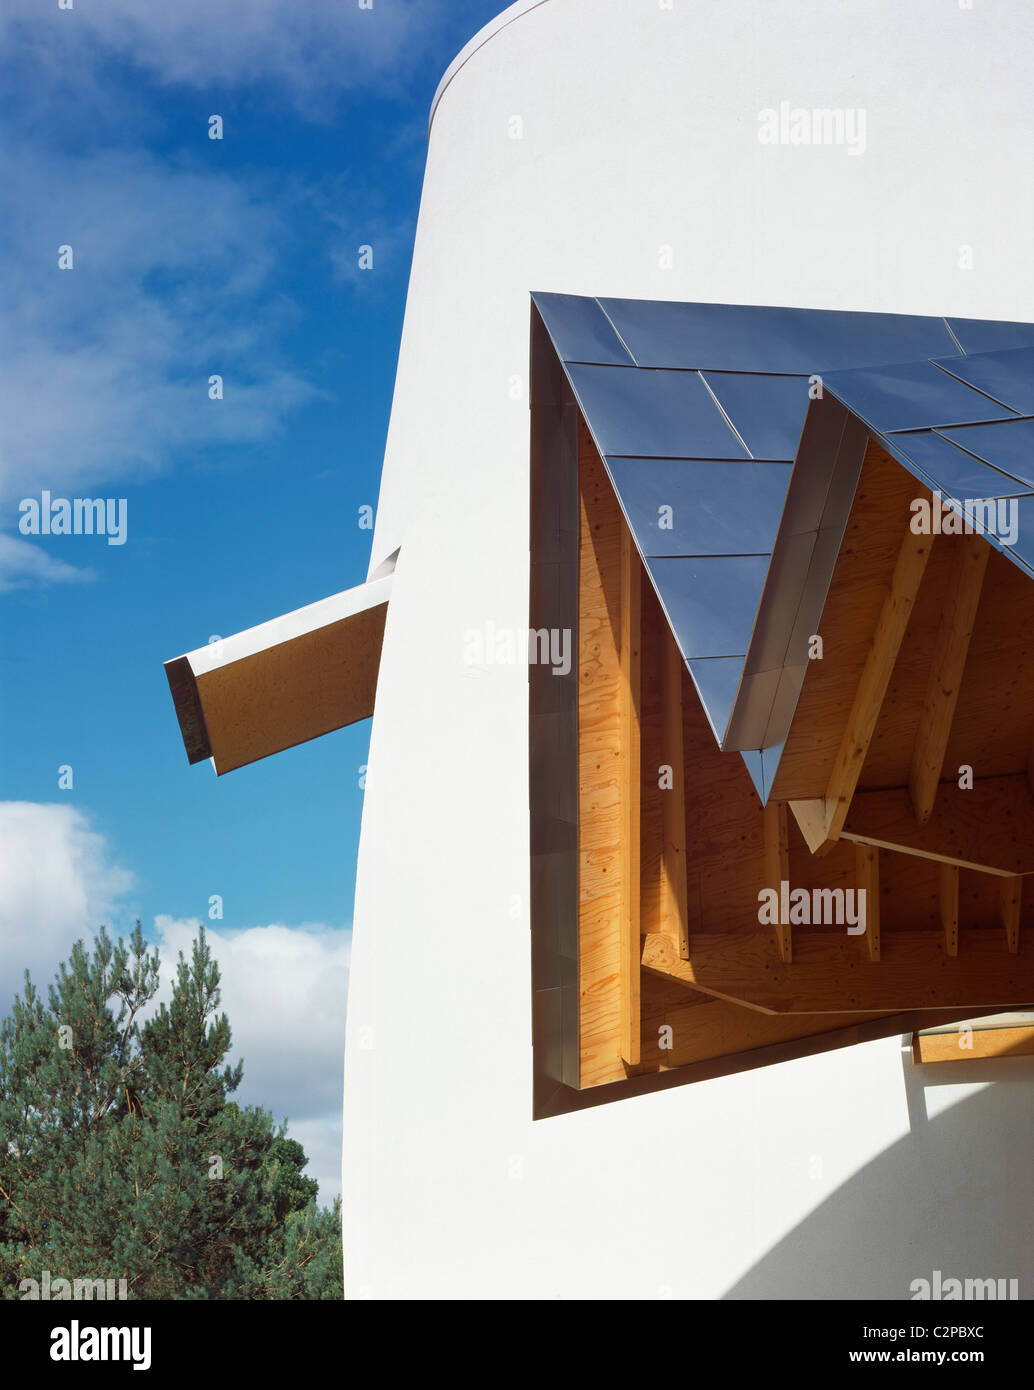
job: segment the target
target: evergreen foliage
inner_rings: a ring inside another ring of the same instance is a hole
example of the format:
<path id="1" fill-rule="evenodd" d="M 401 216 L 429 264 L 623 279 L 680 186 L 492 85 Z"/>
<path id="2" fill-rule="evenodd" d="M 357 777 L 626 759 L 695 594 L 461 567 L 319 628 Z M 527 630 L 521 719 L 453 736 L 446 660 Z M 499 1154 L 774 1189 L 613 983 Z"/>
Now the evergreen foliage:
<path id="1" fill-rule="evenodd" d="M 80 940 L 58 972 L 45 1004 L 29 978 L 0 1027 L 0 1297 L 20 1299 L 19 1281 L 44 1278 L 124 1280 L 133 1299 L 342 1299 L 340 1208 L 318 1209 L 316 1181 L 303 1176 L 306 1154 L 266 1110 L 238 1105 L 231 1097 L 242 1080 L 243 1064 L 229 1065 L 230 1024 L 220 1010 L 219 972 L 201 928 L 188 963 L 181 953 L 171 1001 L 148 1011 L 159 985 L 159 953 L 146 945 L 139 924 L 128 942 L 113 943 L 103 926 L 90 954 Z"/>

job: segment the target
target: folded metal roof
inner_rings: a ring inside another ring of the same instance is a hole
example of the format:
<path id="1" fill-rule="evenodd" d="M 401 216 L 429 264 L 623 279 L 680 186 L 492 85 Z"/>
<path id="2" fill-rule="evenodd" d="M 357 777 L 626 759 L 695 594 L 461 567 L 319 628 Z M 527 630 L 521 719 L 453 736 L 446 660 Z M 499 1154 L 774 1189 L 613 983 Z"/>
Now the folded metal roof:
<path id="1" fill-rule="evenodd" d="M 822 608 L 870 432 L 924 484 L 963 504 L 967 498 L 1013 498 L 1034 519 L 1034 324 L 770 307 L 623 300 L 537 292 L 533 298 L 606 468 L 639 552 L 720 746 L 740 750 L 764 801 L 803 679 L 808 636 Z M 1034 543 L 1006 548 L 1015 562 L 1034 574 Z"/>
<path id="2" fill-rule="evenodd" d="M 824 398 L 809 409 L 785 507 L 723 746 L 742 749 L 763 748 L 763 798 L 771 782 L 805 676 L 809 635 L 817 629 L 850 509 L 867 439 L 872 438 L 1028 576 L 1034 576 L 1034 350 L 1034 346 L 824 374 Z M 987 503 L 1014 506 L 1015 534 L 987 529 Z M 976 341 L 988 341 L 987 325 L 980 325 Z M 1014 340 L 1023 326 L 1003 325 Z M 1024 329 L 1034 345 L 1034 325 Z"/>
<path id="3" fill-rule="evenodd" d="M 988 541 L 1028 573 L 1034 573 L 1034 534 L 1029 534 L 1023 520 L 1034 522 L 1034 397 L 1034 346 L 869 370 L 833 373 L 824 381 L 827 388 L 868 427 L 892 455 L 929 487 L 955 502 L 963 516 L 979 522 L 980 516 L 967 502 L 1016 498 L 1020 524 L 1014 542 L 1006 543 L 994 532 L 986 531 Z"/>

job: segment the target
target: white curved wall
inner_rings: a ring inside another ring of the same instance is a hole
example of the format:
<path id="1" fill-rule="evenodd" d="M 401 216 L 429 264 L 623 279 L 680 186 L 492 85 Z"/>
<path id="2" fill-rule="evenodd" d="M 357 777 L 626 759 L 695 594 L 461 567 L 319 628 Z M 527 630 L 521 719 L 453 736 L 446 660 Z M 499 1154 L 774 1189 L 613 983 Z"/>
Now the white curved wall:
<path id="1" fill-rule="evenodd" d="M 526 670 L 464 665 L 464 632 L 486 624 L 527 630 L 529 290 L 1032 319 L 1029 73 L 1034 52 L 1034 12 L 1021 0 L 958 10 L 944 0 L 671 0 L 548 0 L 514 6 L 487 41 L 471 46 L 445 86 L 433 120 L 371 566 L 401 545 L 382 661 L 360 854 L 346 1048 L 344 1195 L 347 1292 L 352 1296 L 909 1296 L 908 1282 L 933 1271 L 1034 1281 L 1024 1163 L 1034 1135 L 1031 1062 L 1009 1061 L 925 1091 L 891 1040 L 531 1124 Z M 866 149 L 761 145 L 758 112 L 780 105 L 866 109 Z"/>

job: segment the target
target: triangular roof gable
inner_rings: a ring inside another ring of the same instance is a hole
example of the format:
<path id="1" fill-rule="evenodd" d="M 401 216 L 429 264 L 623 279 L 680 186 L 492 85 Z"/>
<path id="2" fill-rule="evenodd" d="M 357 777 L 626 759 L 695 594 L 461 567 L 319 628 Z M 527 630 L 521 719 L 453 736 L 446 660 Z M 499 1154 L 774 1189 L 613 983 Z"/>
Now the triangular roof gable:
<path id="1" fill-rule="evenodd" d="M 816 389 L 834 395 L 824 412 L 815 402 L 812 433 L 828 447 L 830 414 L 837 390 L 898 386 L 909 411 L 886 418 L 915 431 L 938 402 L 953 398 L 945 418 L 960 428 L 1017 420 L 1018 412 L 989 395 L 987 382 L 1018 373 L 1008 362 L 988 362 L 979 378 L 966 376 L 973 351 L 1004 358 L 1034 337 L 1034 326 L 1020 323 L 772 307 L 625 300 L 535 292 L 533 298 L 603 461 L 645 566 L 720 745 L 740 748 L 763 801 L 779 758 L 778 738 L 745 742 L 743 674 L 765 676 L 763 698 L 789 708 L 793 684 L 770 664 L 752 672 L 748 652 L 756 652 L 758 605 L 764 590 L 771 607 L 788 606 L 783 575 L 773 572 L 772 551 L 785 529 L 788 497 L 821 519 L 833 470 L 827 457 L 816 467 L 791 470 Z M 879 374 L 884 363 L 904 363 L 896 381 Z M 845 491 L 853 496 L 853 481 L 847 466 Z M 922 477 L 914 459 L 901 460 Z M 833 426 L 843 434 L 843 411 Z M 835 532 L 821 538 L 829 550 Z M 812 527 L 813 547 L 822 527 Z M 750 682 L 756 707 L 758 683 Z"/>
<path id="2" fill-rule="evenodd" d="M 1034 574 L 1034 352 L 1034 346 L 824 374 L 824 399 L 810 406 L 787 499 L 724 743 L 727 748 L 765 748 L 769 788 L 805 676 L 809 633 L 816 632 L 850 512 L 867 441 L 872 438 L 926 488 L 938 496 L 1028 577 Z M 1002 325 L 1010 341 L 1024 331 L 1034 345 L 1034 326 Z M 1010 526 L 998 525 L 998 504 L 1010 501 Z M 976 341 L 988 341 L 988 325 L 980 325 Z"/>

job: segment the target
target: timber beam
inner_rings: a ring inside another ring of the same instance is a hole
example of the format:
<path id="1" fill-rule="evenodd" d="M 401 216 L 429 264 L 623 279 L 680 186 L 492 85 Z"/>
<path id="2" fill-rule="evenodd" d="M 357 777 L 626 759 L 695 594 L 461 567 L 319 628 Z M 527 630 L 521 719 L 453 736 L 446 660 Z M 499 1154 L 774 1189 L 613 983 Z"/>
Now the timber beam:
<path id="1" fill-rule="evenodd" d="M 865 947 L 842 931 L 801 931 L 794 935 L 794 963 L 787 965 L 774 959 L 769 938 L 755 929 L 693 935 L 690 962 L 682 961 L 669 937 L 654 933 L 645 938 L 642 960 L 644 969 L 698 991 L 768 1013 L 866 1013 L 945 1008 L 987 1011 L 1024 1007 L 1034 993 L 1034 943 L 1018 940 L 1016 954 L 1010 954 L 999 932 L 988 927 L 967 932 L 964 954 L 952 957 L 945 953 L 939 931 L 883 933 L 880 962 L 870 960 Z"/>
<path id="2" fill-rule="evenodd" d="M 959 924 L 959 866 L 941 861 L 939 868 L 938 900 L 944 939 L 944 951 L 950 956 L 958 956 Z"/>
<path id="3" fill-rule="evenodd" d="M 834 763 L 829 777 L 824 798 L 789 803 L 814 854 L 840 838 L 875 729 L 930 554 L 933 536 L 913 533 L 910 525 L 904 536 L 887 593 L 880 612 Z"/>
<path id="4" fill-rule="evenodd" d="M 621 843 L 621 880 L 622 898 L 620 954 L 621 994 L 621 1057 L 628 1068 L 638 1067 L 641 1061 L 640 934 L 641 871 L 640 866 L 641 764 L 641 656 L 642 566 L 627 526 L 621 529 L 620 640 L 621 686 L 620 690 L 622 838 Z"/>
<path id="5" fill-rule="evenodd" d="M 920 723 L 913 751 L 908 787 L 916 818 L 923 825 L 931 819 L 942 773 L 948 741 L 974 627 L 991 545 L 981 537 L 956 537 L 951 577 L 946 595 L 932 660 Z"/>
<path id="6" fill-rule="evenodd" d="M 663 716 L 665 761 L 671 769 L 671 786 L 663 790 L 662 897 L 662 919 L 664 928 L 678 944 L 680 957 L 688 960 L 688 870 L 686 848 L 685 769 L 682 690 L 684 674 L 684 664 L 679 650 L 669 634 L 665 633 L 663 647 Z"/>

